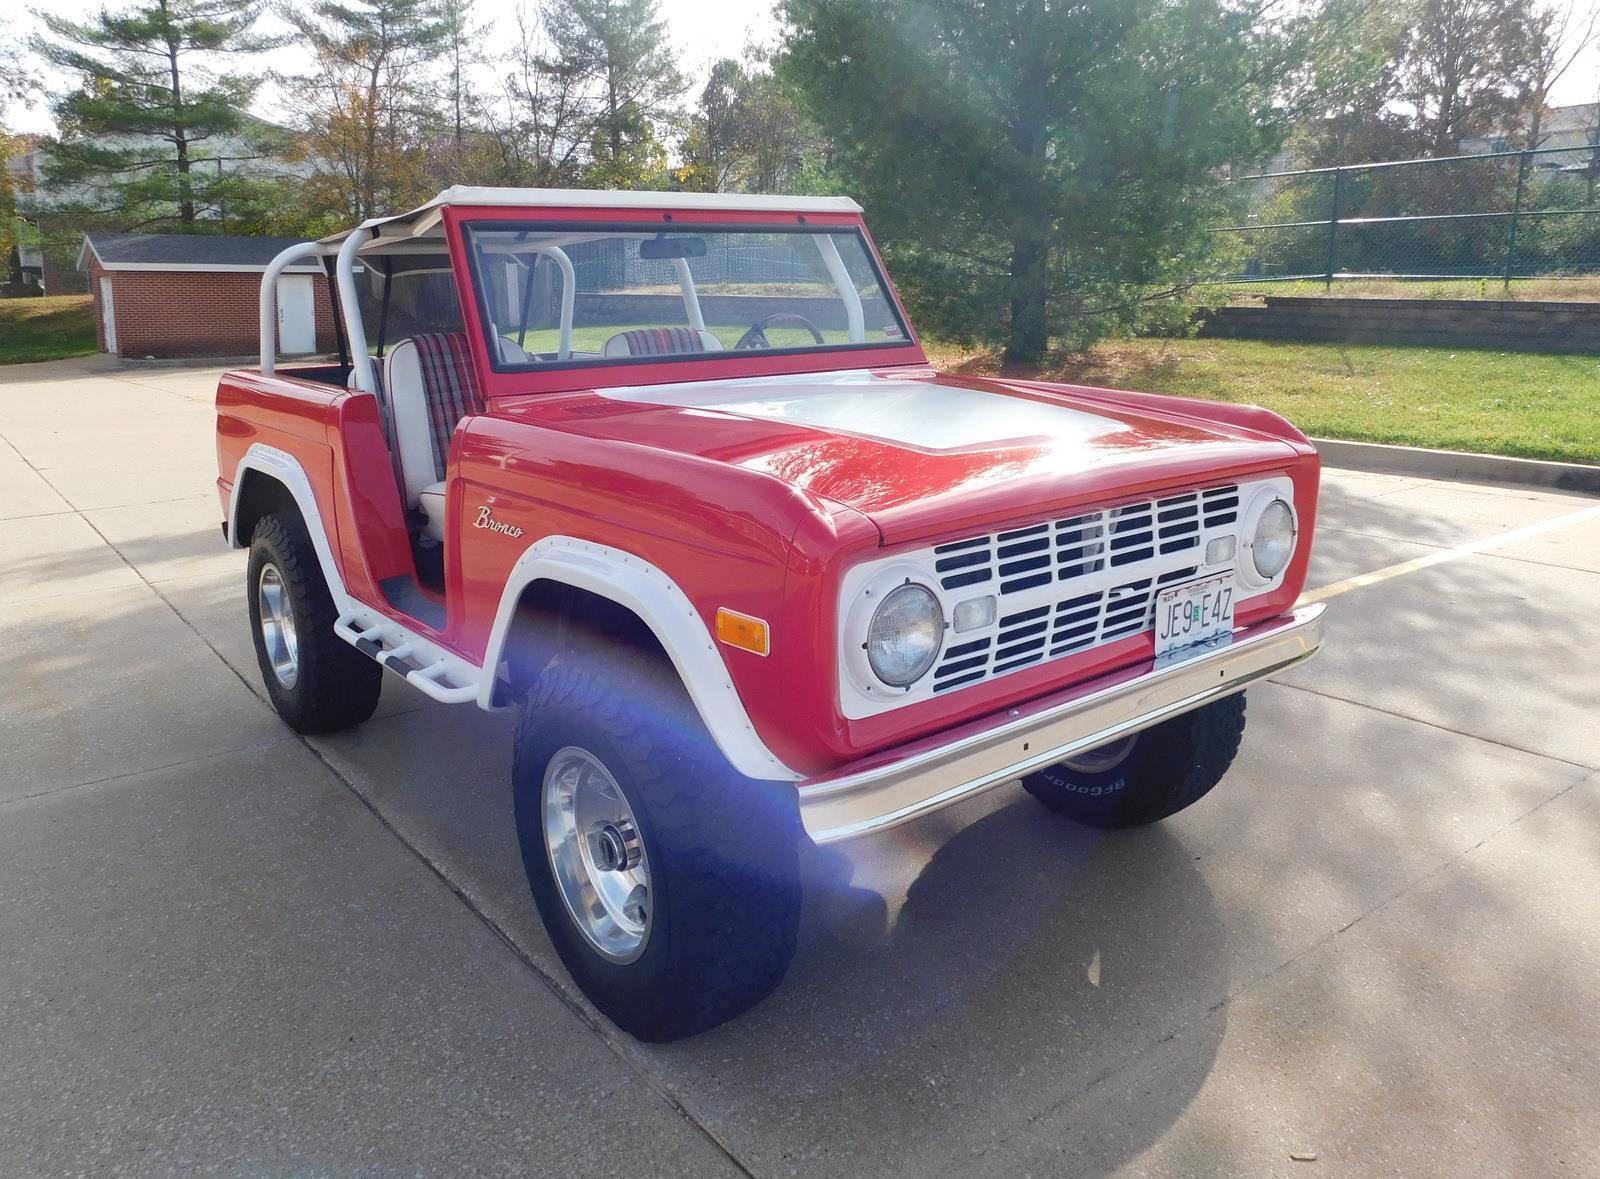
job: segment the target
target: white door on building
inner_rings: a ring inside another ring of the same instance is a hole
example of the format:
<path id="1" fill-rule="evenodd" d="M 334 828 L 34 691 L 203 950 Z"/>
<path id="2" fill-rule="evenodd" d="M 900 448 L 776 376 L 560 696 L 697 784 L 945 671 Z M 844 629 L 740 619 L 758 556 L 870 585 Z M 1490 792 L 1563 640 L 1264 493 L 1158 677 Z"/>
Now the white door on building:
<path id="1" fill-rule="evenodd" d="M 277 301 L 278 311 L 279 351 L 284 354 L 303 354 L 316 352 L 314 275 L 284 275 L 279 279 Z"/>
<path id="2" fill-rule="evenodd" d="M 104 333 L 105 351 L 114 355 L 118 353 L 112 283 L 108 277 L 101 277 L 100 282 L 101 310 Z"/>

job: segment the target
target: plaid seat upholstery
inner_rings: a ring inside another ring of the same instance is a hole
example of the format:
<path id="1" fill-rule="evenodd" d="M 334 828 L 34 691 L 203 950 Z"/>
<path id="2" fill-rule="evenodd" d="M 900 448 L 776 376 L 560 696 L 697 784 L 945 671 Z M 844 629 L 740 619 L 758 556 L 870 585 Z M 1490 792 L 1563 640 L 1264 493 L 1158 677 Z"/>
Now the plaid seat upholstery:
<path id="1" fill-rule="evenodd" d="M 450 442 L 454 428 L 463 416 L 484 412 L 485 405 L 472 364 L 466 336 L 461 333 L 431 333 L 409 337 L 418 350 L 434 453 L 436 478 L 443 479 L 446 471 Z"/>
<path id="2" fill-rule="evenodd" d="M 617 355 L 619 351 L 613 346 L 619 344 L 626 350 L 620 354 L 631 356 L 648 356 L 703 352 L 708 350 L 700 333 L 689 327 L 664 327 L 633 330 L 619 333 L 608 340 L 604 350 L 606 355 Z"/>
<path id="3" fill-rule="evenodd" d="M 399 449 L 390 402 L 384 383 L 382 366 L 375 362 L 372 366 L 371 373 L 374 386 L 374 394 L 378 407 L 381 428 L 388 448 L 397 485 L 403 490 L 405 484 L 401 466 Z"/>

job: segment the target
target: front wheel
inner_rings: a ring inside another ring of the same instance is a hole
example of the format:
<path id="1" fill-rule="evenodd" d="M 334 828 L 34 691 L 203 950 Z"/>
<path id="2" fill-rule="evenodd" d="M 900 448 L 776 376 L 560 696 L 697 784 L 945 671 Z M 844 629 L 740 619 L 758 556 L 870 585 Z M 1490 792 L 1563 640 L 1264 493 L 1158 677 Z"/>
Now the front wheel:
<path id="1" fill-rule="evenodd" d="M 1230 767 L 1240 747 L 1245 723 L 1245 698 L 1241 692 L 1022 778 L 1023 788 L 1048 807 L 1087 825 L 1108 829 L 1146 825 L 1168 817 L 1195 803 L 1213 788 Z"/>
<path id="2" fill-rule="evenodd" d="M 555 948 L 580 989 L 612 1022 L 643 1041 L 665 1042 L 709 1029 L 752 1007 L 780 984 L 795 950 L 800 907 L 798 806 L 792 786 L 746 780 L 732 770 L 710 739 L 677 679 L 659 660 L 626 652 L 580 652 L 554 663 L 539 676 L 523 704 L 513 768 L 516 823 L 530 889 Z"/>

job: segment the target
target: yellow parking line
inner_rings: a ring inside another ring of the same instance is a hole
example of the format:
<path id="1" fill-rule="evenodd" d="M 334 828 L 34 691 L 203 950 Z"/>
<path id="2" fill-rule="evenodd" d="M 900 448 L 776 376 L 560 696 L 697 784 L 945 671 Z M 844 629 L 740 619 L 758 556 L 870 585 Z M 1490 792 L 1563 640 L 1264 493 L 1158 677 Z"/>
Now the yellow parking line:
<path id="1" fill-rule="evenodd" d="M 1538 535 L 1600 517 L 1600 504 L 1585 509 L 1460 546 L 1443 550 L 1368 573 L 1355 576 L 1303 594 L 1298 604 L 1307 605 L 1430 567 L 1498 548 Z"/>

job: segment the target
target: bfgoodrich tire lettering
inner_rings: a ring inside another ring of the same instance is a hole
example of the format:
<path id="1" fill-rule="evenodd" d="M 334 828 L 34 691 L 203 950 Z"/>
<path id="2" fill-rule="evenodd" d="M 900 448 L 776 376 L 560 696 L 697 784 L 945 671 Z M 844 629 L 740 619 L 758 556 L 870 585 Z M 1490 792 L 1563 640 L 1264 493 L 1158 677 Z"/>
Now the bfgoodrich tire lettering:
<path id="1" fill-rule="evenodd" d="M 1172 719 L 1141 733 L 1126 754 L 1114 764 L 1098 772 L 1087 772 L 1064 761 L 1021 779 L 1025 789 L 1045 805 L 1082 823 L 1103 828 L 1123 828 L 1153 823 L 1187 808 L 1208 793 L 1226 773 L 1239 749 L 1245 722 L 1245 696 L 1241 693 Z"/>
<path id="2" fill-rule="evenodd" d="M 270 514 L 257 524 L 250 546 L 247 587 L 251 627 L 263 682 L 273 706 L 287 725 L 304 734 L 327 733 L 357 724 L 371 717 L 380 697 L 383 668 L 335 635 L 333 628 L 337 613 L 304 523 L 296 512 Z M 269 617 L 264 626 L 264 602 L 279 602 L 292 629 L 293 657 L 286 656 Z M 263 593 L 264 579 L 270 592 Z"/>
<path id="3" fill-rule="evenodd" d="M 675 674 L 658 659 L 627 650 L 588 650 L 565 656 L 542 671 L 522 705 L 513 768 L 516 821 L 528 883 L 553 944 L 577 984 L 603 1014 L 641 1041 L 669 1041 L 708 1029 L 752 1007 L 780 984 L 794 952 L 800 911 L 798 806 L 792 786 L 747 780 L 732 770 L 706 733 Z M 625 795 L 649 866 L 649 930 L 642 947 L 628 962 L 601 953 L 575 922 L 553 873 L 545 831 L 544 788 L 551 761 L 576 749 L 595 759 Z"/>

